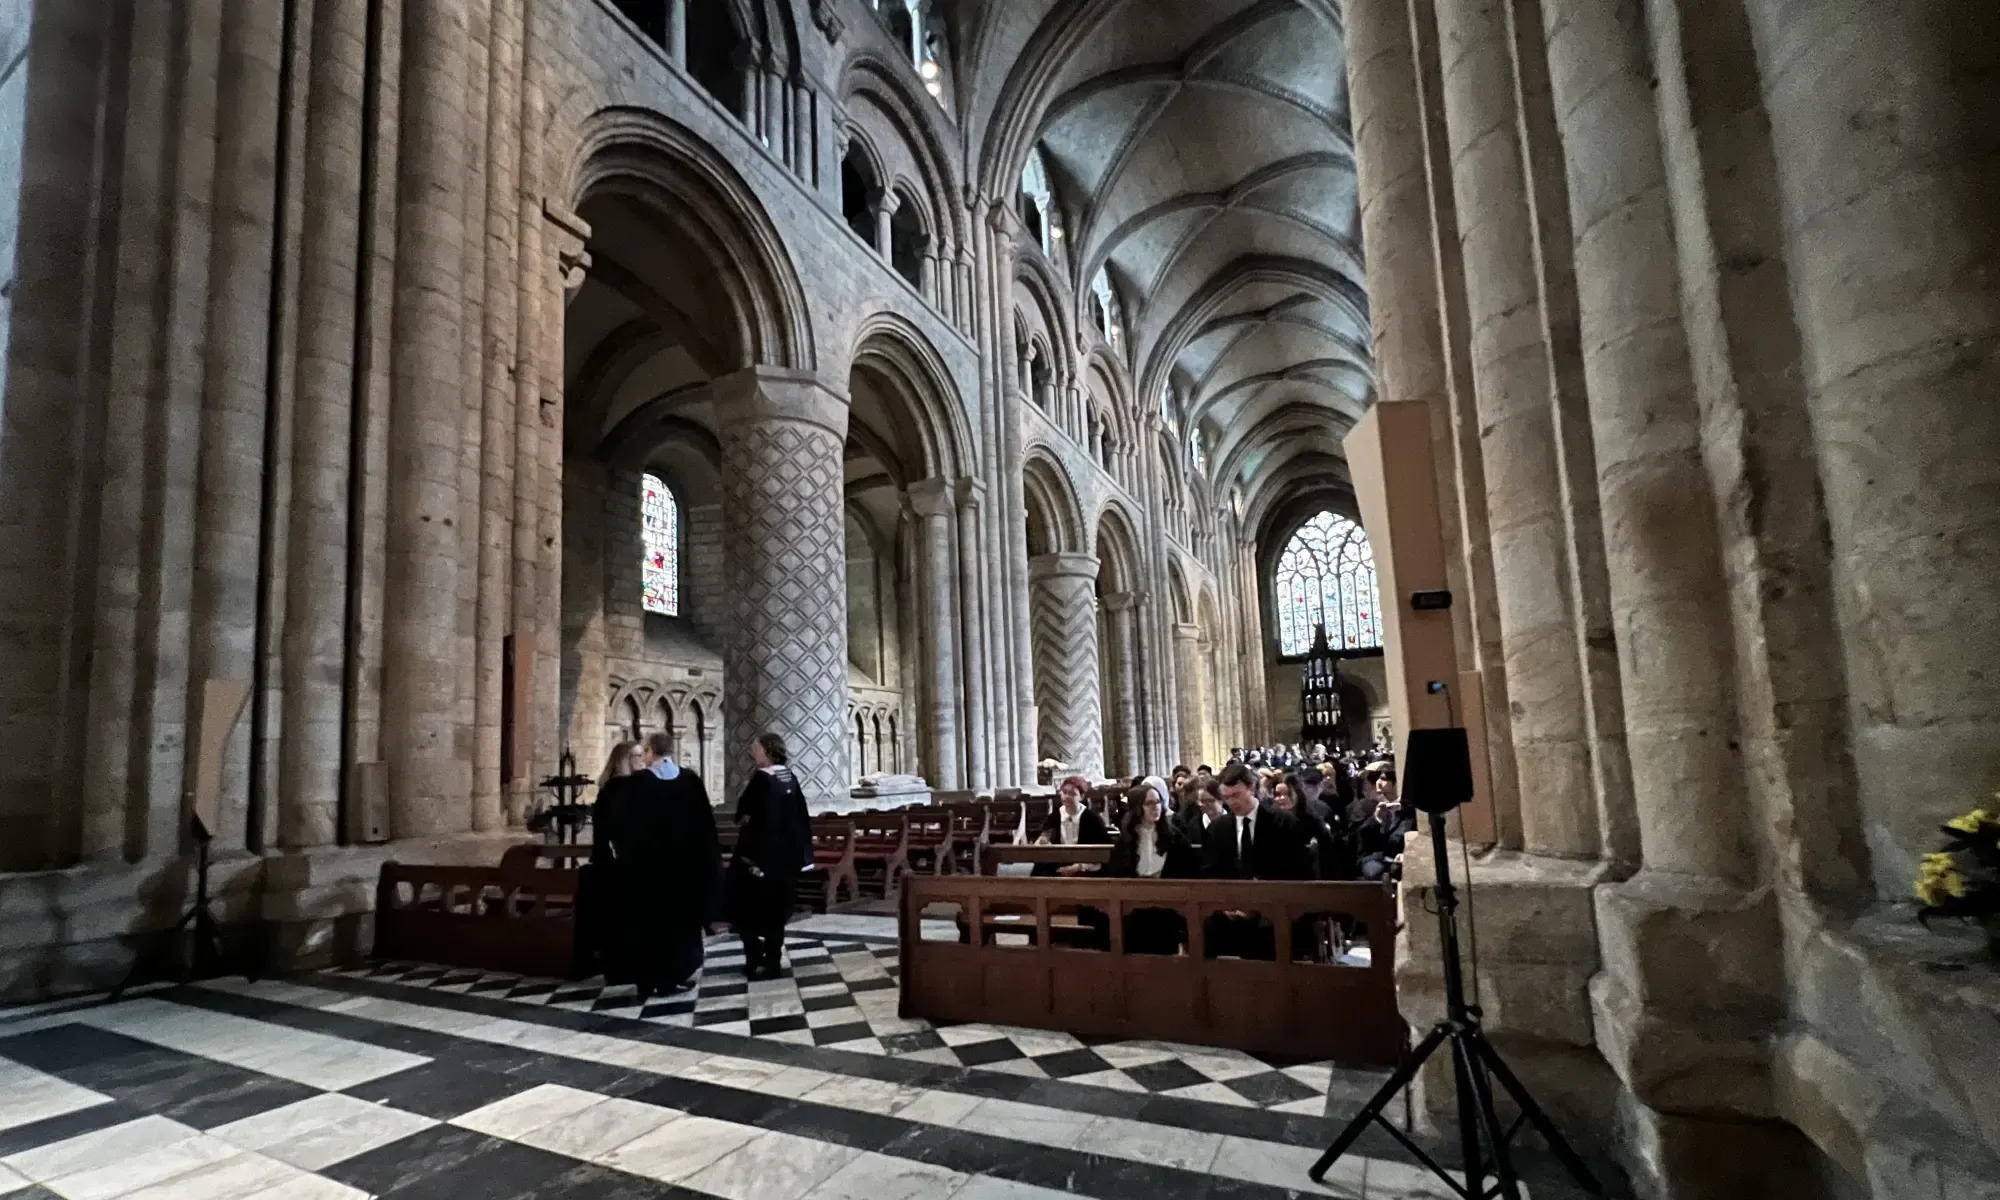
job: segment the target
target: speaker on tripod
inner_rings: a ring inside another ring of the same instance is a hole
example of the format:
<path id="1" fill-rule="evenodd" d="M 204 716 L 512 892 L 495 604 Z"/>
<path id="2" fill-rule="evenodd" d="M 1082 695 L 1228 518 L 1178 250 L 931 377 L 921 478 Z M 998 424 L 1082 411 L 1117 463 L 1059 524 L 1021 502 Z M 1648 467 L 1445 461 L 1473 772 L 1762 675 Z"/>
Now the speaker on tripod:
<path id="1" fill-rule="evenodd" d="M 1510 1144 L 1523 1123 L 1534 1127 L 1579 1186 L 1595 1197 L 1605 1195 L 1597 1178 L 1485 1037 L 1479 1008 L 1466 1002 L 1456 923 L 1457 895 L 1450 876 L 1446 837 L 1446 815 L 1473 799 L 1473 778 L 1467 732 L 1461 728 L 1410 730 L 1401 773 L 1403 802 L 1427 814 L 1436 871 L 1435 894 L 1443 959 L 1446 1013 L 1396 1071 L 1341 1132 L 1308 1173 L 1314 1182 L 1322 1182 L 1327 1172 L 1371 1124 L 1378 1123 L 1459 1196 L 1472 1200 L 1521 1200 L 1520 1182 Z M 1452 1059 L 1464 1178 L 1462 1182 L 1382 1115 L 1397 1094 L 1408 1086 L 1432 1055 L 1448 1047 Z M 1495 1102 L 1496 1084 L 1516 1105 L 1520 1116 L 1505 1126 Z"/>

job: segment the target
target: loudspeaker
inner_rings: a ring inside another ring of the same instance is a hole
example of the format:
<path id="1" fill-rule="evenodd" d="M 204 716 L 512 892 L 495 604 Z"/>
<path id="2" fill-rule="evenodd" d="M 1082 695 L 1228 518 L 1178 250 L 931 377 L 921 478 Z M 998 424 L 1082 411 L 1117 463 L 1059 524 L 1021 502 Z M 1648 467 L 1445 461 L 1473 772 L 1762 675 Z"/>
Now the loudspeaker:
<path id="1" fill-rule="evenodd" d="M 387 764 L 379 761 L 354 763 L 349 770 L 347 803 L 345 807 L 346 839 L 349 844 L 378 844 L 390 841 Z"/>
<path id="2" fill-rule="evenodd" d="M 1416 729 L 1408 731 L 1406 752 L 1398 767 L 1402 802 L 1424 813 L 1443 814 L 1470 802 L 1474 795 L 1473 776 L 1467 731 L 1462 728 Z"/>

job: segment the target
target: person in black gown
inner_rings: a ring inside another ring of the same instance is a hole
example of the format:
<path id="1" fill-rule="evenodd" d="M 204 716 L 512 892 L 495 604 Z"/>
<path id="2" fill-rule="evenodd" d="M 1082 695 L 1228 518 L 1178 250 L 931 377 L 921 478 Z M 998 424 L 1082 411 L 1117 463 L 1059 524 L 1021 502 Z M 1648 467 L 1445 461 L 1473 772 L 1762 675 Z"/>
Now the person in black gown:
<path id="1" fill-rule="evenodd" d="M 745 946 L 748 979 L 774 978 L 780 973 L 784 930 L 794 905 L 798 875 L 813 862 L 811 824 L 802 788 L 788 765 L 788 752 L 781 736 L 766 732 L 753 741 L 752 755 L 757 767 L 739 800 L 736 818 L 739 832 L 730 870 L 735 926 Z"/>
<path id="2" fill-rule="evenodd" d="M 596 843 L 592 861 L 609 870 L 608 906 L 600 948 L 607 983 L 633 983 L 642 998 L 691 986 L 703 960 L 703 939 L 707 925 L 718 917 L 722 863 L 713 812 L 700 776 L 672 761 L 670 735 L 657 731 L 645 741 L 644 769 L 611 781 L 600 792 L 594 817 Z"/>

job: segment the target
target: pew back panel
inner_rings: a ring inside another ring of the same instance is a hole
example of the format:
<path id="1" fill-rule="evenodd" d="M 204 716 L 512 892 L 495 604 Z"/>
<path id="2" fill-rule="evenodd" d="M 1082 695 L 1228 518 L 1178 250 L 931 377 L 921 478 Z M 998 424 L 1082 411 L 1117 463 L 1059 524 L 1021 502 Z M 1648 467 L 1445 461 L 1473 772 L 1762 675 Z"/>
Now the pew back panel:
<path id="1" fill-rule="evenodd" d="M 975 1023 L 1007 1024 L 1124 1039 L 1152 1039 L 1327 1059 L 1355 1065 L 1395 1065 L 1406 1047 L 1407 1030 L 1396 1007 L 1394 984 L 1395 900 L 1392 892 L 1378 884 L 945 876 L 907 878 L 901 904 L 901 1015 L 942 1024 Z M 1268 924 L 1267 959 L 1210 956 L 1209 933 L 1236 911 L 1260 915 Z M 1365 930 L 1371 954 L 1366 966 L 1315 961 L 1317 946 L 1306 941 L 1327 919 Z M 962 932 L 960 941 L 924 940 L 921 921 L 927 907 L 957 905 Z M 1159 929 L 1177 915 L 1181 928 L 1162 947 Z M 1024 935 L 1028 945 L 1007 944 L 1006 932 Z"/>
<path id="2" fill-rule="evenodd" d="M 391 862 L 384 865 L 378 882 L 374 953 L 378 959 L 416 961 L 551 977 L 569 976 L 574 966 L 574 912 L 579 879 L 578 870 L 534 867 L 535 853 L 504 859 L 501 867 L 428 866 Z M 518 847 L 531 853 L 543 847 Z"/>

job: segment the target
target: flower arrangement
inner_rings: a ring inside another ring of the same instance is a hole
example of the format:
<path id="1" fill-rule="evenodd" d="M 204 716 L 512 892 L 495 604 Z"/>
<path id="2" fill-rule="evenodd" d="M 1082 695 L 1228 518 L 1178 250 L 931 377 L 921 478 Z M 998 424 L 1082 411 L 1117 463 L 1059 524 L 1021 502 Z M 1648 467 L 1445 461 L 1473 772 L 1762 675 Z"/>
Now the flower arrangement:
<path id="1" fill-rule="evenodd" d="M 1995 794 L 1996 808 L 1978 809 L 1950 821 L 1941 827 L 1948 841 L 1942 850 L 1923 856 L 1913 889 L 1923 904 L 1917 918 L 1927 924 L 1932 917 L 1953 917 L 1975 921 L 1986 935 L 1990 955 L 2000 961 L 2000 794 Z"/>

